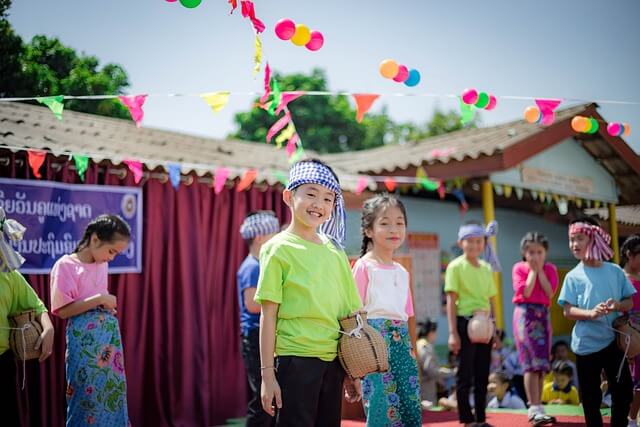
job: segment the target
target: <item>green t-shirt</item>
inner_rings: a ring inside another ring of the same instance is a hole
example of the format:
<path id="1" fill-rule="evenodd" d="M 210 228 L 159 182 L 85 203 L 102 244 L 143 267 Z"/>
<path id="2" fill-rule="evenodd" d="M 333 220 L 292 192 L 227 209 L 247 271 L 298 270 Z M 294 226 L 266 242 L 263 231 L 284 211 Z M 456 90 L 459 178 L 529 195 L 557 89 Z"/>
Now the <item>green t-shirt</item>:
<path id="1" fill-rule="evenodd" d="M 255 299 L 258 304 L 265 300 L 279 304 L 276 328 L 276 338 L 275 353 L 279 356 L 292 355 L 304 357 L 315 357 L 325 361 L 332 361 L 336 358 L 340 326 L 338 320 L 360 309 L 361 302 L 346 254 L 329 241 L 322 244 L 312 243 L 292 233 L 285 231 L 275 236 L 262 247 L 260 257 L 260 274 Z"/>
<path id="2" fill-rule="evenodd" d="M 476 267 L 469 262 L 463 254 L 449 263 L 446 270 L 444 292 L 453 292 L 457 294 L 457 301 L 456 303 L 458 316 L 471 316 L 475 311 L 482 310 L 490 310 L 490 298 L 496 295 L 496 288 L 491 268 L 489 264 L 483 260 L 479 260 L 479 266 Z"/>
<path id="3" fill-rule="evenodd" d="M 0 355 L 9 350 L 9 342 L 10 330 L 5 328 L 11 327 L 7 318 L 25 311 L 34 310 L 39 314 L 47 311 L 45 305 L 38 297 L 33 289 L 18 271 L 13 271 L 5 273 L 0 273 Z"/>

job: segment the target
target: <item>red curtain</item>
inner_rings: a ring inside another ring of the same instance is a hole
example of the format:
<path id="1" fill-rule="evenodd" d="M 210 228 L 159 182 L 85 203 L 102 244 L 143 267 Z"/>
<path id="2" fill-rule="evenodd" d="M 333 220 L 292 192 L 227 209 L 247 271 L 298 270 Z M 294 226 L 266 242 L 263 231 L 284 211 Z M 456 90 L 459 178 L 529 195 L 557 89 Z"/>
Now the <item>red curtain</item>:
<path id="1" fill-rule="evenodd" d="M 129 414 L 133 426 L 207 426 L 221 424 L 228 418 L 244 415 L 246 408 L 245 374 L 240 353 L 238 311 L 235 272 L 248 250 L 237 232 L 244 216 L 253 209 L 273 209 L 282 221 L 288 220 L 289 213 L 278 191 L 272 189 L 237 192 L 232 188 L 215 195 L 211 187 L 197 182 L 174 190 L 170 183 L 152 179 L 142 183 L 144 197 L 143 236 L 143 270 L 141 274 L 110 275 L 110 290 L 117 296 L 119 316 L 123 339 L 127 377 Z M 26 391 L 18 390 L 23 425 L 42 426 L 65 426 L 65 375 L 64 370 L 65 336 L 64 322 L 52 315 L 56 332 L 54 354 L 44 364 L 28 363 Z M 0 176 L 33 179 L 24 153 L 5 153 L 11 161 L 0 166 Z M 86 175 L 86 183 L 135 186 L 131 173 L 122 179 L 92 164 Z M 49 156 L 43 170 L 43 177 L 51 181 L 80 182 L 75 173 L 66 165 L 57 170 L 52 166 L 53 159 Z M 49 308 L 49 284 L 47 275 L 29 275 L 27 279 Z"/>

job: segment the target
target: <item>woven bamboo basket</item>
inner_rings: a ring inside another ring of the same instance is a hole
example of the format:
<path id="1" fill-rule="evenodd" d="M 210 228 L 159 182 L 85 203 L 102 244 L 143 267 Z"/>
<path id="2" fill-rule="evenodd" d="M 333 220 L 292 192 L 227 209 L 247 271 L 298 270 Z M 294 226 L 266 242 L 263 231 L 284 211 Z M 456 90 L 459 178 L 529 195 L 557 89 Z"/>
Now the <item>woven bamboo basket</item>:
<path id="1" fill-rule="evenodd" d="M 9 317 L 9 321 L 12 328 L 10 335 L 10 347 L 17 359 L 22 360 L 28 360 L 40 358 L 41 353 L 41 349 L 35 349 L 35 345 L 43 330 L 42 326 L 37 319 L 38 314 L 34 311 L 28 311 Z"/>
<path id="2" fill-rule="evenodd" d="M 623 315 L 614 320 L 613 327 L 620 333 L 616 334 L 617 343 L 620 349 L 625 352 L 628 358 L 632 358 L 640 354 L 640 333 L 631 323 L 628 315 Z M 629 340 L 629 345 L 627 351 L 627 336 Z"/>
<path id="3" fill-rule="evenodd" d="M 368 374 L 379 372 L 386 372 L 389 368 L 387 348 L 384 339 L 379 332 L 367 323 L 366 313 L 362 312 L 347 317 L 340 320 L 342 330 L 349 335 L 341 334 L 338 347 L 338 354 L 340 362 L 348 375 L 353 379 L 358 378 L 362 378 Z"/>

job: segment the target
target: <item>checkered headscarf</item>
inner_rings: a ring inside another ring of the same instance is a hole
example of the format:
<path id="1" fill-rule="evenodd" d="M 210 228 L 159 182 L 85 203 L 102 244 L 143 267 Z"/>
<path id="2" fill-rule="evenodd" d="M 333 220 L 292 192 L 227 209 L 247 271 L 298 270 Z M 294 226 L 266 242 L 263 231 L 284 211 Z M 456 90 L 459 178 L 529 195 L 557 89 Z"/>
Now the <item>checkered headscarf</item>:
<path id="1" fill-rule="evenodd" d="M 26 228 L 16 221 L 11 219 L 7 219 L 4 209 L 0 207 L 0 272 L 8 272 L 18 269 L 26 260 L 17 252 L 13 248 L 10 243 L 5 239 L 5 235 L 10 239 L 8 240 L 18 241 L 22 240 Z"/>
<path id="2" fill-rule="evenodd" d="M 240 233 L 243 239 L 252 239 L 259 236 L 277 233 L 279 230 L 280 225 L 277 217 L 270 213 L 264 212 L 259 212 L 246 218 L 240 228 Z"/>
<path id="3" fill-rule="evenodd" d="M 323 164 L 312 161 L 297 162 L 291 169 L 289 176 L 288 190 L 292 190 L 304 184 L 317 184 L 325 187 L 336 194 L 334 206 L 330 219 L 323 224 L 319 229 L 341 248 L 344 248 L 344 242 L 346 234 L 345 224 L 346 220 L 344 201 L 339 183 L 330 170 Z"/>
<path id="4" fill-rule="evenodd" d="M 613 251 L 610 245 L 611 241 L 611 237 L 603 228 L 584 222 L 577 222 L 569 225 L 569 236 L 579 233 L 584 234 L 590 238 L 590 241 L 587 248 L 586 259 L 589 260 L 605 261 L 611 259 L 613 256 Z"/>

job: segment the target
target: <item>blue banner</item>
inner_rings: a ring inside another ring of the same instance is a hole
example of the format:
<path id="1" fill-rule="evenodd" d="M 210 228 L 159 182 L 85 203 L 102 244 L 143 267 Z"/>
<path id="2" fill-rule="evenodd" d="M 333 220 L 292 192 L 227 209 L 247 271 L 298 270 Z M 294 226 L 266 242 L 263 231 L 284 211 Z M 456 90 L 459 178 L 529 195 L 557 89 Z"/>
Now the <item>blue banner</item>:
<path id="1" fill-rule="evenodd" d="M 0 178 L 0 207 L 4 208 L 7 218 L 15 219 L 27 228 L 23 241 L 12 243 L 13 247 L 27 260 L 19 271 L 28 274 L 48 274 L 56 260 L 65 254 L 72 253 L 83 234 L 86 227 L 91 220 L 99 215 L 107 213 L 120 215 L 131 227 L 132 237 L 127 249 L 116 257 L 109 265 L 109 273 L 140 273 L 142 269 L 142 192 L 141 188 L 99 185 L 86 185 L 66 184 L 48 181 L 24 180 Z"/>

